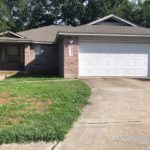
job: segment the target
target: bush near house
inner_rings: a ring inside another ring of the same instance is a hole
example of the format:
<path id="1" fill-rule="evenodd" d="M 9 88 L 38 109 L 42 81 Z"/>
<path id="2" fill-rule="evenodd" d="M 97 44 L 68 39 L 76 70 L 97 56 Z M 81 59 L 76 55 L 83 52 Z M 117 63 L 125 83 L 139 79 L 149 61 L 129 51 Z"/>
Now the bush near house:
<path id="1" fill-rule="evenodd" d="M 59 82 L 59 78 L 55 79 L 47 78 L 14 78 L 8 79 L 0 82 L 0 144 L 5 143 L 19 143 L 43 141 L 59 141 L 63 140 L 66 134 L 80 114 L 84 106 L 88 104 L 88 98 L 90 95 L 90 90 L 88 86 L 83 82 L 79 80 L 72 80 L 66 81 L 62 79 Z"/>

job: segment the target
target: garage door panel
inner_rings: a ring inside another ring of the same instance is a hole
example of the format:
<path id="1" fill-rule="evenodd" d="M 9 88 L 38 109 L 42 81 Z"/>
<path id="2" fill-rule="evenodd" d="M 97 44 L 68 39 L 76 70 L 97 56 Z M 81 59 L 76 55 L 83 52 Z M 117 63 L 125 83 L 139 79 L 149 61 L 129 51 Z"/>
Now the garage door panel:
<path id="1" fill-rule="evenodd" d="M 80 42 L 79 66 L 79 76 L 147 76 L 148 72 L 148 58 L 150 46 L 149 44 L 145 44 L 125 43 L 97 43 L 87 42 L 89 43 L 84 42 Z"/>

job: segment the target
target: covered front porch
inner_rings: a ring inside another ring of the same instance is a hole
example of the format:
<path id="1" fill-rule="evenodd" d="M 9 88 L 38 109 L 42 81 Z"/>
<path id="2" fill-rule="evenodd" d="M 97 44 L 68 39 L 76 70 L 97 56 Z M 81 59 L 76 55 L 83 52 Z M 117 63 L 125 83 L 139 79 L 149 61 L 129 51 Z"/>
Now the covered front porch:
<path id="1" fill-rule="evenodd" d="M 24 45 L 22 44 L 18 44 L 8 43 L 2 44 L 1 42 L 0 47 L 0 71 L 12 71 L 16 70 L 23 71 L 24 69 Z"/>
<path id="2" fill-rule="evenodd" d="M 36 42 L 29 39 L 13 32 L 9 31 L 2 33 L 0 33 L 0 76 L 4 77 L 8 77 L 8 74 L 12 74 L 16 73 L 18 75 L 23 74 L 27 75 L 32 74 L 45 74 L 58 75 L 58 53 L 57 46 L 54 44 L 44 44 L 40 42 Z"/>
<path id="3" fill-rule="evenodd" d="M 11 70 L 12 72 L 17 71 L 24 71 L 25 69 L 25 48 L 26 44 L 31 43 L 31 40 L 28 40 L 27 38 L 15 33 L 10 31 L 5 31 L 7 32 L 0 33 L 0 75 L 5 73 L 6 71 L 9 75 L 9 71 L 11 74 Z"/>

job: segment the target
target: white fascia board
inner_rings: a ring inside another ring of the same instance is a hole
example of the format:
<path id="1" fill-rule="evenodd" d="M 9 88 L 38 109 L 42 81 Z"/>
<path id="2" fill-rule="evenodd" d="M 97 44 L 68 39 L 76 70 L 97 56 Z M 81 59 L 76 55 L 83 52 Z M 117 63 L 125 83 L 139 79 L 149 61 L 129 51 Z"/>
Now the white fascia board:
<path id="1" fill-rule="evenodd" d="M 22 39 L 27 39 L 27 38 L 18 34 L 11 31 L 8 31 L 0 33 L 0 36 L 7 34 L 8 34 L 8 33 L 13 35 Z"/>
<path id="2" fill-rule="evenodd" d="M 126 23 L 134 27 L 137 27 L 137 25 L 126 20 L 115 15 L 111 14 L 112 15 L 109 15 L 97 20 L 89 23 L 86 25 L 91 25 L 95 24 L 99 22 L 102 22 L 108 19 L 113 18 L 125 23 Z"/>
<path id="3" fill-rule="evenodd" d="M 106 36 L 115 37 L 146 37 L 150 38 L 150 35 L 146 35 L 134 34 L 104 34 L 98 33 L 100 34 L 94 33 L 96 34 L 88 33 L 71 33 L 59 32 L 57 35 L 56 39 L 57 39 L 59 35 L 70 36 L 104 36 L 108 37 Z"/>
<path id="4" fill-rule="evenodd" d="M 18 37 L 23 39 L 27 37 L 25 37 L 20 35 L 11 31 L 9 31 L 7 32 Z"/>
<path id="5" fill-rule="evenodd" d="M 33 41 L 34 44 L 55 44 L 55 42 L 50 42 L 46 41 L 48 42 L 42 41 Z"/>
<path id="6" fill-rule="evenodd" d="M 24 40 L 20 41 L 16 40 L 4 40 L 0 39 L 0 43 L 32 43 L 32 41 L 28 40 Z"/>

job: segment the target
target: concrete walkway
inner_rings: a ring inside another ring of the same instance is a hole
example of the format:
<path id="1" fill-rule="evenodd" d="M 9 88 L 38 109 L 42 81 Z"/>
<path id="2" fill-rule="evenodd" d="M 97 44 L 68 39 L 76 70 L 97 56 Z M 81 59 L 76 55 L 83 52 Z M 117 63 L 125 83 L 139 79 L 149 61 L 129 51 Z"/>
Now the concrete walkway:
<path id="1" fill-rule="evenodd" d="M 87 106 L 85 110 L 80 118 L 68 135 L 64 142 L 60 143 L 56 146 L 55 150 L 150 150 L 150 81 L 148 80 L 133 79 L 119 78 L 97 78 L 93 79 L 84 79 L 85 82 L 92 88 L 91 105 Z"/>

